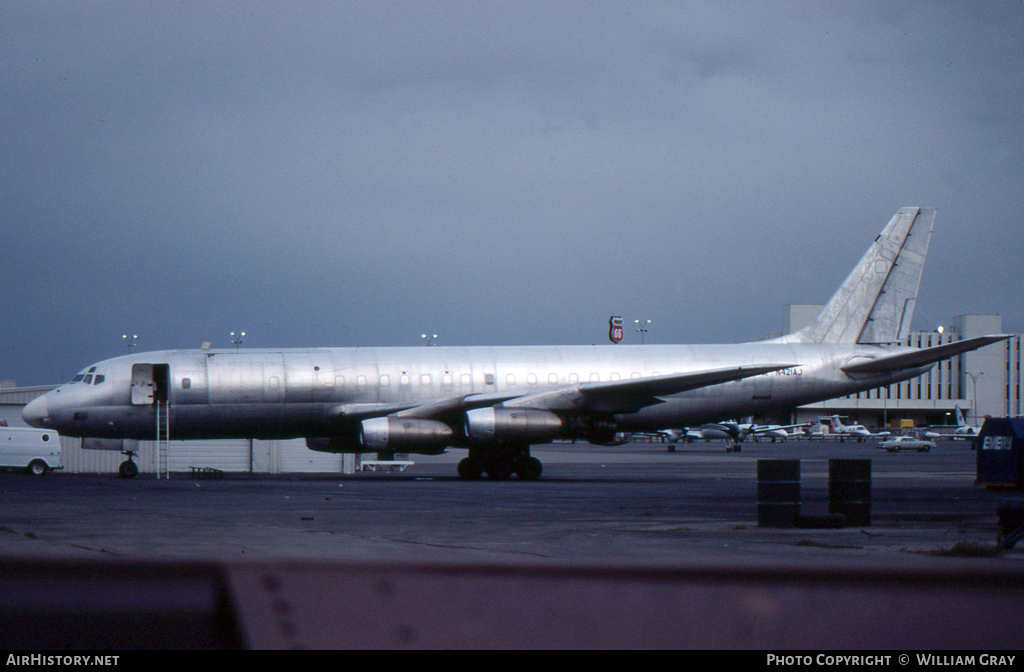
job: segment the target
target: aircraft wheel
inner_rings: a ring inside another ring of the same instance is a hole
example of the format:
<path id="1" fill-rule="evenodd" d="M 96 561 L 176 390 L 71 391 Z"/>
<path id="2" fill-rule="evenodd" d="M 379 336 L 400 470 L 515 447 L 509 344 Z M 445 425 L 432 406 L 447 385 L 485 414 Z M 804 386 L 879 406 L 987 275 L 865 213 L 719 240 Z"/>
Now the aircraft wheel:
<path id="1" fill-rule="evenodd" d="M 131 479 L 136 477 L 138 473 L 138 467 L 133 461 L 130 460 L 122 462 L 119 467 L 119 477 L 123 479 Z"/>
<path id="2" fill-rule="evenodd" d="M 44 476 L 47 472 L 48 468 L 45 462 L 39 459 L 31 461 L 27 468 L 27 474 L 35 476 Z"/>
<path id="3" fill-rule="evenodd" d="M 515 471 L 520 480 L 536 480 L 540 477 L 543 470 L 542 464 L 539 459 L 533 457 L 529 457 L 516 464 Z"/>
<path id="4" fill-rule="evenodd" d="M 458 464 L 458 473 L 460 478 L 464 480 L 475 480 L 479 479 L 483 471 L 483 470 L 479 462 L 468 457 L 461 460 Z"/>

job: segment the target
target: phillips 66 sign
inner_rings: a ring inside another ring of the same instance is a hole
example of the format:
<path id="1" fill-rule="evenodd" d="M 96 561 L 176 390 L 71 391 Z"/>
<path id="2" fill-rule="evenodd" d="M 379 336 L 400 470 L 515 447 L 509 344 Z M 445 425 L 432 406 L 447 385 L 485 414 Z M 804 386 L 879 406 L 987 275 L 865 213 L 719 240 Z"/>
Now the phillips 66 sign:
<path id="1" fill-rule="evenodd" d="M 614 343 L 618 343 L 623 339 L 624 335 L 622 317 L 620 316 L 611 316 L 609 320 L 609 339 Z"/>

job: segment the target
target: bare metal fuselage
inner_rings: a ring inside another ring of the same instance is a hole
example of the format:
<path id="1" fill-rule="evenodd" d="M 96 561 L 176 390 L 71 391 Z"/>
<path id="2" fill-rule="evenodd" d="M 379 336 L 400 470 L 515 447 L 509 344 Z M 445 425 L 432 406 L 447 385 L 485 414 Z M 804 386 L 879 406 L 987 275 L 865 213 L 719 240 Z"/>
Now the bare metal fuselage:
<path id="1" fill-rule="evenodd" d="M 142 364 L 164 365 L 163 393 L 167 404 L 171 439 L 227 438 L 358 437 L 362 409 L 413 406 L 476 395 L 519 396 L 601 382 L 637 379 L 737 366 L 785 364 L 787 368 L 735 381 L 667 395 L 633 413 L 586 411 L 581 427 L 601 426 L 618 431 L 649 431 L 764 413 L 844 395 L 920 375 L 931 365 L 887 374 L 850 376 L 839 368 L 852 360 L 911 350 L 897 346 L 835 345 L 763 342 L 728 345 L 550 346 L 284 349 L 280 350 L 179 350 L 145 353 L 102 361 L 89 369 L 90 380 L 66 384 L 46 395 L 46 426 L 69 436 L 154 439 L 156 406 L 147 399 L 138 399 L 132 371 Z M 466 436 L 457 430 L 449 445 L 466 445 Z M 345 444 L 345 450 L 361 450 L 356 441 Z"/>

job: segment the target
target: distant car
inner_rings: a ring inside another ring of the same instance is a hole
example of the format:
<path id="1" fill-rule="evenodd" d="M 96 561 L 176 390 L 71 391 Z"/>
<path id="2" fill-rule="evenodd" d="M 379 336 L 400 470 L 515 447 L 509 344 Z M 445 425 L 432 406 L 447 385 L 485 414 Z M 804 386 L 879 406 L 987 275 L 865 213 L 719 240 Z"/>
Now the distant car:
<path id="1" fill-rule="evenodd" d="M 884 449 L 890 452 L 897 452 L 901 450 L 916 450 L 920 452 L 926 452 L 937 446 L 934 442 L 907 436 L 901 436 L 880 442 L 876 445 L 880 449 Z"/>

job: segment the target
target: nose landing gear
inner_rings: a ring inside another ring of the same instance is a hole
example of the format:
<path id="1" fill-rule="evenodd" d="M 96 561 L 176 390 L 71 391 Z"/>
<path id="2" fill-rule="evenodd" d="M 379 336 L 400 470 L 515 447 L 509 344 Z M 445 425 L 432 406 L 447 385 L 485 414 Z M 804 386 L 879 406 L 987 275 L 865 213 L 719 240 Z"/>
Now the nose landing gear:
<path id="1" fill-rule="evenodd" d="M 138 467 L 132 458 L 138 453 L 128 450 L 130 451 L 122 451 L 122 454 L 126 455 L 128 459 L 120 464 L 119 469 L 119 477 L 123 479 L 131 479 L 136 477 L 138 473 Z"/>

